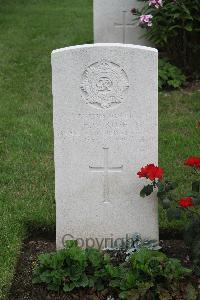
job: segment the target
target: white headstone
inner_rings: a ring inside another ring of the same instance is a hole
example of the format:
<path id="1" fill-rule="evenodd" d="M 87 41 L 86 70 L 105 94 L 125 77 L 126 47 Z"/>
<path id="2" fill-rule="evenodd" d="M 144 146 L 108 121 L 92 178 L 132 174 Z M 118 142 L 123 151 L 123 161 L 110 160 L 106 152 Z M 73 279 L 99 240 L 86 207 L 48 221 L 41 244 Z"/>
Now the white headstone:
<path id="1" fill-rule="evenodd" d="M 135 16 L 133 16 L 131 12 L 132 8 L 138 8 L 145 4 L 136 0 L 94 0 L 93 3 L 94 25 L 94 43 L 122 43 L 131 44 L 144 45 L 149 46 L 150 42 L 146 38 L 142 37 L 145 33 L 144 29 L 143 29 L 138 26 L 138 22 L 133 22 Z"/>
<path id="2" fill-rule="evenodd" d="M 90 45 L 76 46 L 53 51 L 52 56 L 54 111 L 55 170 L 55 180 L 57 219 L 57 248 L 63 247 L 63 239 L 79 239 L 79 245 L 102 247 L 115 245 L 128 234 L 139 233 L 144 237 L 158 239 L 158 227 L 157 204 L 155 196 L 144 199 L 140 198 L 139 193 L 144 183 L 136 174 L 140 167 L 150 162 L 157 163 L 158 155 L 157 63 L 157 49 L 140 46 L 117 44 L 96 44 Z"/>

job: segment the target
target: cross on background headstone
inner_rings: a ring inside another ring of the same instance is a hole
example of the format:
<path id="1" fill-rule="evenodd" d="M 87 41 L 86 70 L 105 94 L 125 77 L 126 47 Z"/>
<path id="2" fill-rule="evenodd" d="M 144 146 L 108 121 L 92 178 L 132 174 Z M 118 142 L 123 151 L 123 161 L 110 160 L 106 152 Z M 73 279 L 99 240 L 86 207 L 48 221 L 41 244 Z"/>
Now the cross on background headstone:
<path id="1" fill-rule="evenodd" d="M 109 177 L 108 179 L 109 173 L 113 173 L 120 172 L 123 170 L 123 165 L 122 165 L 118 167 L 109 167 L 109 155 L 108 157 L 109 148 L 103 148 L 104 152 L 104 166 L 102 167 L 95 167 L 89 166 L 90 171 L 95 172 L 99 172 L 104 173 L 104 190 L 103 195 L 104 199 L 104 203 L 108 203 L 110 202 L 109 195 Z"/>
<path id="2" fill-rule="evenodd" d="M 133 0 L 93 0 L 94 29 L 94 43 L 119 43 L 140 45 L 147 46 L 152 46 L 151 42 L 144 36 L 145 30 L 144 28 L 141 28 L 133 15 L 131 11 L 133 8 L 138 9 L 143 9 L 143 1 Z"/>
<path id="3" fill-rule="evenodd" d="M 136 25 L 132 23 L 128 23 L 127 20 L 127 15 L 128 11 L 122 11 L 123 17 L 122 23 L 114 23 L 114 26 L 117 27 L 122 28 L 123 30 L 123 42 L 125 45 L 126 41 L 126 29 L 130 27 L 134 28 L 135 26 Z"/>

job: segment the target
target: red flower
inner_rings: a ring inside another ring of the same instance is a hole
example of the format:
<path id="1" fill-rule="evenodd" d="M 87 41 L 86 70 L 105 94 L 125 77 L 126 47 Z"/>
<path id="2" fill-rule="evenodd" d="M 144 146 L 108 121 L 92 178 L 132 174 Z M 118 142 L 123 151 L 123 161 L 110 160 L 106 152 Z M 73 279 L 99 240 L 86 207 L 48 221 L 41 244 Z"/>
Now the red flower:
<path id="1" fill-rule="evenodd" d="M 179 204 L 181 206 L 187 208 L 185 207 L 189 207 L 193 206 L 192 199 L 192 197 L 188 197 L 180 199 Z"/>
<path id="2" fill-rule="evenodd" d="M 185 165 L 193 167 L 200 168 L 200 158 L 194 157 L 190 157 L 185 161 Z"/>
<path id="3" fill-rule="evenodd" d="M 200 127 L 200 120 L 198 120 L 197 122 L 199 129 Z"/>
<path id="4" fill-rule="evenodd" d="M 142 177 L 150 179 L 152 181 L 154 181 L 156 179 L 160 179 L 160 181 L 163 177 L 164 171 L 163 169 L 159 167 L 154 165 L 155 164 L 149 164 L 146 166 L 141 168 L 141 169 L 137 174 L 140 178 Z"/>

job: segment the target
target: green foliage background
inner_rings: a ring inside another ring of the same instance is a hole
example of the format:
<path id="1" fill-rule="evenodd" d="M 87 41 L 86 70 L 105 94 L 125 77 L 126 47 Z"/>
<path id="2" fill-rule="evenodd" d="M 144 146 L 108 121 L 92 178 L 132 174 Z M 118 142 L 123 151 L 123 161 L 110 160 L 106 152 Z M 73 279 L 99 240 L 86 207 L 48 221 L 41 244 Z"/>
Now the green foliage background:
<path id="1" fill-rule="evenodd" d="M 169 58 L 172 62 L 183 70 L 185 74 L 192 78 L 199 78 L 200 74 L 200 47 L 199 43 L 200 25 L 200 0 L 167 0 L 163 1 L 163 7 L 157 9 L 152 6 L 149 6 L 149 0 L 137 0 L 144 3 L 144 7 L 139 14 L 153 14 L 153 23 L 152 27 L 149 27 L 147 31 L 147 38 L 151 40 L 155 46 L 165 53 L 167 58 Z"/>
<path id="2" fill-rule="evenodd" d="M 186 79 L 185 75 L 182 73 L 181 69 L 180 69 L 173 65 L 166 59 L 163 58 L 162 60 L 160 57 L 159 62 L 159 89 L 161 90 L 169 88 L 173 89 L 174 88 L 175 89 L 180 87 L 185 83 Z"/>

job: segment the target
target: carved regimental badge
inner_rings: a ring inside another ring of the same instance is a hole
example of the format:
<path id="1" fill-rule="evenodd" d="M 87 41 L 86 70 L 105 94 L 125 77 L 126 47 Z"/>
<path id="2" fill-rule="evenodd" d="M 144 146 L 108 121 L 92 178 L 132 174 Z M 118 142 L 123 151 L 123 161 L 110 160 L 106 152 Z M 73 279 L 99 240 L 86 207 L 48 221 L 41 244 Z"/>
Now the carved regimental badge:
<path id="1" fill-rule="evenodd" d="M 83 76 L 81 88 L 84 94 L 83 96 L 87 104 L 91 104 L 93 106 L 97 108 L 105 109 L 113 107 L 123 102 L 125 93 L 129 86 L 128 78 L 124 70 L 118 65 L 112 62 L 106 61 L 107 60 L 102 60 L 91 65 L 87 68 L 83 74 Z"/>

